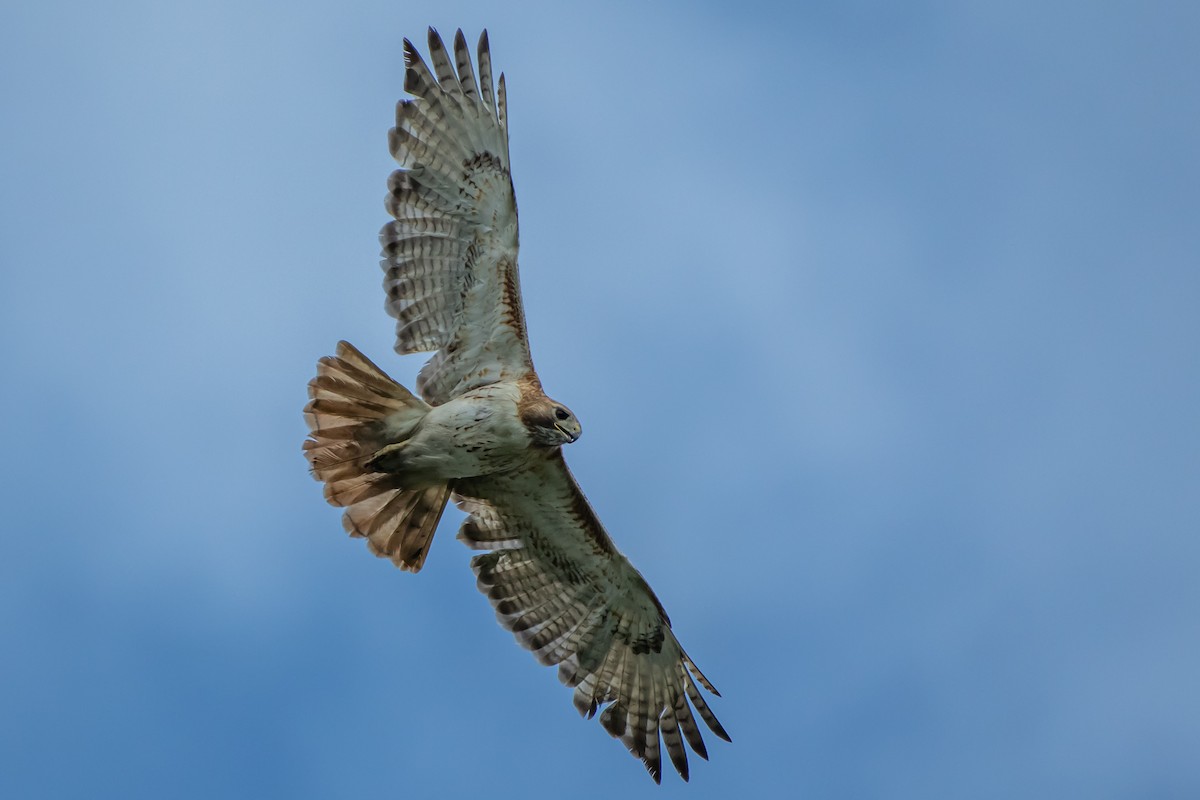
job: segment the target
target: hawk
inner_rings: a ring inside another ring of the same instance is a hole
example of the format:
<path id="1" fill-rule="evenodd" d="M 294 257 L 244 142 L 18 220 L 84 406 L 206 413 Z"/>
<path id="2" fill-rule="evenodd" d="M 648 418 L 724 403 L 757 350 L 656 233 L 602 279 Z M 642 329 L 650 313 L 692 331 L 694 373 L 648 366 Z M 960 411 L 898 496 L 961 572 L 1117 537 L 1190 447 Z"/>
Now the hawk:
<path id="1" fill-rule="evenodd" d="M 434 352 L 417 377 L 417 396 L 398 384 L 348 342 L 339 342 L 335 356 L 320 358 L 305 413 L 310 432 L 303 449 L 329 503 L 344 508 L 344 527 L 377 554 L 414 573 L 421 569 L 445 506 L 451 497 L 467 514 L 458 538 L 477 551 L 471 565 L 501 624 L 544 665 L 557 665 L 560 681 L 574 689 L 574 707 L 587 718 L 598 715 L 603 728 L 622 742 L 659 783 L 662 746 L 685 782 L 690 774 L 683 740 L 702 758 L 708 758 L 695 714 L 721 739 L 730 740 L 697 687 L 720 696 L 677 641 L 664 608 L 642 576 L 615 546 L 564 462 L 561 447 L 579 438 L 582 426 L 568 407 L 546 396 L 531 359 L 517 270 L 518 220 L 510 172 L 505 81 L 501 74 L 495 89 L 486 30 L 477 46 L 478 77 L 461 29 L 456 34 L 452 54 L 432 27 L 427 35 L 432 70 L 406 38 L 404 89 L 414 98 L 400 101 L 388 144 L 400 168 L 390 175 L 386 205 L 393 219 L 380 232 L 387 312 L 397 320 L 397 353 Z"/>

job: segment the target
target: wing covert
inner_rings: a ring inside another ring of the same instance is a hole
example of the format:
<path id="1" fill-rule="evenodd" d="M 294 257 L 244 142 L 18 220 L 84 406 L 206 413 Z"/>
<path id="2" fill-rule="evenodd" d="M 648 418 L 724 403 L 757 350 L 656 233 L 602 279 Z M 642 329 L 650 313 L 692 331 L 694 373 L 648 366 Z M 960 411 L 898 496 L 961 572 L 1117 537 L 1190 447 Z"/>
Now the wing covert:
<path id="1" fill-rule="evenodd" d="M 517 209 L 509 168 L 508 136 L 503 75 L 493 96 L 491 61 L 486 31 L 478 45 L 479 83 L 461 29 L 455 35 L 453 60 L 437 32 L 429 29 L 430 69 L 411 42 L 405 39 L 405 90 L 414 96 L 397 104 L 396 126 L 389 133 L 390 151 L 400 166 L 389 178 L 387 208 L 394 219 L 380 231 L 387 312 L 397 319 L 396 350 L 402 354 L 436 350 L 417 378 L 417 390 L 429 403 L 440 404 L 469 389 L 497 381 L 533 376 L 521 299 L 517 265 L 518 237 Z"/>

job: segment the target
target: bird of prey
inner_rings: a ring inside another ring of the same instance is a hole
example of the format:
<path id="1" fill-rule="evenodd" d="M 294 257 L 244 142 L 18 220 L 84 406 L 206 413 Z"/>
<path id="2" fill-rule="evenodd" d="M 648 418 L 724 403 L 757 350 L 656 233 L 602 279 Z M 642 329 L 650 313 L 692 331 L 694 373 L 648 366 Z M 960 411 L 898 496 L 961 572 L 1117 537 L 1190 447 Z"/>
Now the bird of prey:
<path id="1" fill-rule="evenodd" d="M 398 384 L 349 343 L 339 342 L 335 356 L 320 358 L 305 413 L 310 432 L 303 449 L 329 503 L 344 508 L 344 528 L 405 571 L 420 571 L 445 506 L 451 497 L 467 514 L 458 538 L 481 553 L 471 560 L 479 589 L 488 596 L 502 625 L 544 665 L 557 665 L 560 680 L 574 690 L 574 706 L 588 719 L 601 709 L 600 723 L 633 753 L 659 783 L 662 746 L 684 781 L 689 773 L 684 741 L 702 758 L 708 757 L 694 713 L 720 738 L 730 740 L 697 686 L 718 694 L 677 641 L 664 608 L 641 575 L 614 545 L 563 460 L 562 446 L 576 441 L 582 430 L 573 412 L 545 394 L 531 359 L 517 270 L 518 222 L 510 171 L 505 81 L 501 74 L 495 88 L 486 30 L 478 41 L 477 74 L 461 29 L 455 36 L 452 54 L 432 27 L 427 35 L 432 70 L 406 38 L 404 90 L 414 97 L 399 102 L 388 145 L 400 168 L 390 175 L 386 207 L 392 217 L 380 234 L 387 312 L 397 320 L 397 353 L 434 352 L 416 379 L 417 396 Z"/>

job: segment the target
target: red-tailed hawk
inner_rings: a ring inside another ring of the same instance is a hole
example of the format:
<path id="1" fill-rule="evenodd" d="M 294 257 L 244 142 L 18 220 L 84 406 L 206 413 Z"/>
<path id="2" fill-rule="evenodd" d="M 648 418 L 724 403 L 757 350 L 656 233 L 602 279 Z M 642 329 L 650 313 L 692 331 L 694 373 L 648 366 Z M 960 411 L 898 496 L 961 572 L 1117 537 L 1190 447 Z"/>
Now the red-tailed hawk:
<path id="1" fill-rule="evenodd" d="M 319 362 L 304 415 L 311 430 L 303 449 L 331 504 L 345 507 L 344 528 L 404 570 L 419 572 L 449 497 L 468 513 L 458 538 L 484 553 L 471 560 L 480 590 L 488 596 L 501 623 L 545 665 L 558 665 L 560 680 L 574 689 L 574 706 L 589 719 L 599 708 L 601 725 L 640 758 L 656 782 L 660 780 L 660 740 L 682 778 L 689 778 L 683 739 L 704 759 L 708 756 L 692 708 L 717 736 L 730 740 L 696 685 L 718 694 L 678 643 L 663 607 L 641 575 L 615 547 L 564 462 L 561 446 L 576 441 L 582 429 L 572 412 L 544 394 L 530 357 L 517 270 L 518 234 L 516 201 L 510 176 L 505 83 L 501 74 L 495 93 L 486 31 L 478 41 L 478 81 L 461 29 L 455 36 L 453 55 L 430 28 L 431 71 L 407 39 L 405 89 L 415 98 L 398 103 L 396 127 L 389 132 L 390 151 L 401 167 L 390 176 L 387 209 L 395 219 L 381 230 L 388 312 L 397 319 L 397 352 L 435 352 L 416 379 L 420 398 L 400 386 L 346 341 Z"/>

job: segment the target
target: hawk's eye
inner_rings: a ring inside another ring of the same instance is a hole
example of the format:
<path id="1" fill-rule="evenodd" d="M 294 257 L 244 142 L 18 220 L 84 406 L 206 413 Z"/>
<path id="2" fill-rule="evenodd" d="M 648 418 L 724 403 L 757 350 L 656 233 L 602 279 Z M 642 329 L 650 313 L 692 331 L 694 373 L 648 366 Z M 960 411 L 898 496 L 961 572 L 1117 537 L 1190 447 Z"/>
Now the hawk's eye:
<path id="1" fill-rule="evenodd" d="M 561 407 L 555 408 L 555 417 L 560 421 L 564 421 L 568 419 L 569 415 L 567 411 Z"/>

